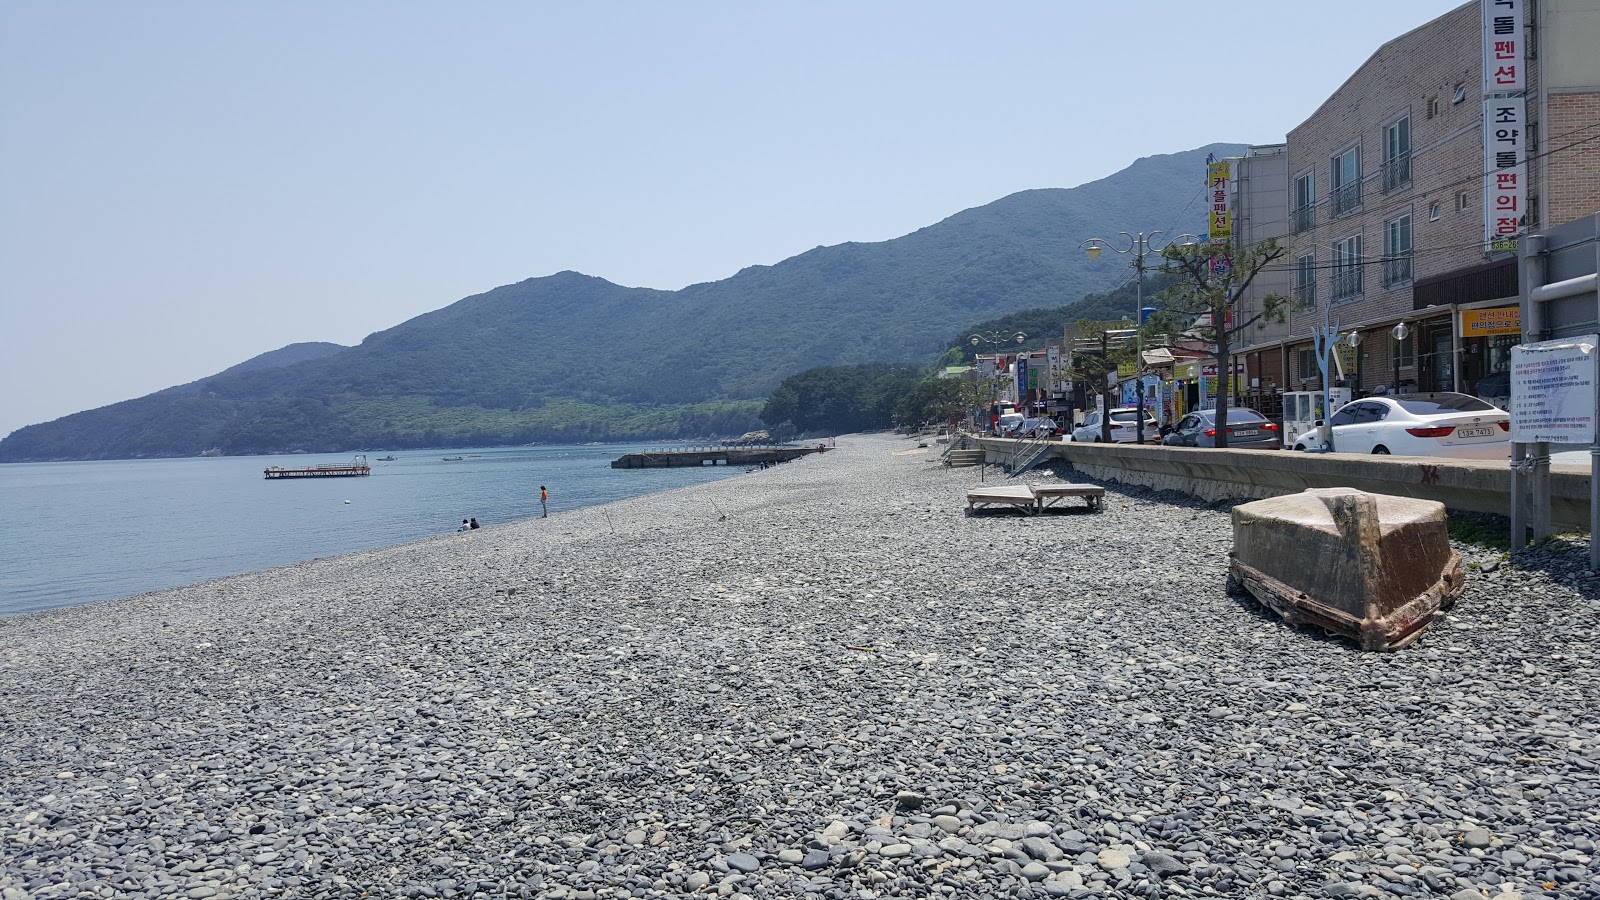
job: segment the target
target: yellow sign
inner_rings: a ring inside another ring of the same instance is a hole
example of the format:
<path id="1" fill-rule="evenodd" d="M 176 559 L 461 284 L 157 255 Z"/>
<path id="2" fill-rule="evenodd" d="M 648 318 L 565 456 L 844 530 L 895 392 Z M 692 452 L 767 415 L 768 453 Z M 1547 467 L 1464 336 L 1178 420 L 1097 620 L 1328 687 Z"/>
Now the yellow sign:
<path id="1" fill-rule="evenodd" d="M 1126 378 L 1135 376 L 1137 372 L 1135 364 L 1131 363 L 1119 363 L 1117 369 L 1118 378 Z"/>
<path id="2" fill-rule="evenodd" d="M 1192 362 L 1175 366 L 1174 373 L 1175 380 L 1192 380 L 1198 377 L 1198 363 Z"/>
<path id="3" fill-rule="evenodd" d="M 1207 193 L 1209 210 L 1208 219 L 1208 233 L 1210 241 L 1228 241 L 1231 237 L 1231 221 L 1228 196 L 1228 188 L 1231 166 L 1228 161 L 1210 163 L 1208 167 Z"/>
<path id="4" fill-rule="evenodd" d="M 1339 362 L 1343 369 L 1344 377 L 1354 377 L 1357 369 L 1357 354 L 1358 348 L 1350 346 L 1347 342 L 1341 340 L 1334 343 L 1334 350 L 1339 358 Z"/>
<path id="5" fill-rule="evenodd" d="M 1521 333 L 1520 318 L 1520 309 L 1517 305 L 1485 309 L 1465 310 L 1461 311 L 1461 334 L 1463 338 L 1503 335 L 1516 335 Z"/>

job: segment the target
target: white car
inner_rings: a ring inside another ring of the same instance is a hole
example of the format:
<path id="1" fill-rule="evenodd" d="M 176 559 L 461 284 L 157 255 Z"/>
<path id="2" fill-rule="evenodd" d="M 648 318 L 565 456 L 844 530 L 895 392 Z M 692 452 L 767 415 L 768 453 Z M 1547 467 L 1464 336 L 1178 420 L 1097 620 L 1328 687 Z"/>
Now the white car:
<path id="1" fill-rule="evenodd" d="M 1136 407 L 1115 408 L 1110 411 L 1110 422 L 1111 440 L 1115 443 L 1137 443 L 1138 411 Z M 1101 413 L 1097 410 L 1089 412 L 1083 424 L 1073 430 L 1071 437 L 1073 442 L 1101 442 Z M 1153 410 L 1147 407 L 1144 434 L 1146 443 L 1160 442 L 1159 423 Z"/>
<path id="2" fill-rule="evenodd" d="M 1437 392 L 1361 399 L 1342 406 L 1330 419 L 1334 452 L 1347 453 L 1487 459 L 1510 459 L 1510 414 L 1474 396 L 1452 392 Z M 1296 438 L 1293 449 L 1309 451 L 1322 450 L 1321 429 L 1314 429 Z"/>

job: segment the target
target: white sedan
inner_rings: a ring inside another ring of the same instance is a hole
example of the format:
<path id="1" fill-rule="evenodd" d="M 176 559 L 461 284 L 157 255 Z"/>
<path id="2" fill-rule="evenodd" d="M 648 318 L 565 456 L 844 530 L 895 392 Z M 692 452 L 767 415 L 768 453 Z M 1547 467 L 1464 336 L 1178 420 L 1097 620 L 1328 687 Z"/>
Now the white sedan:
<path id="1" fill-rule="evenodd" d="M 1507 412 L 1473 396 L 1449 391 L 1361 399 L 1342 406 L 1330 419 L 1334 451 L 1344 453 L 1489 459 L 1510 459 L 1510 418 Z M 1322 450 L 1320 428 L 1297 437 L 1294 450 Z"/>
<path id="2" fill-rule="evenodd" d="M 1112 443 L 1133 443 L 1137 441 L 1138 409 L 1134 407 L 1113 408 L 1110 413 L 1110 431 Z M 1071 440 L 1075 442 L 1101 442 L 1101 412 L 1092 410 L 1086 417 L 1084 423 L 1071 432 Z M 1156 442 L 1160 440 L 1159 423 L 1152 409 L 1146 407 L 1145 412 L 1145 428 L 1144 435 L 1147 442 Z"/>

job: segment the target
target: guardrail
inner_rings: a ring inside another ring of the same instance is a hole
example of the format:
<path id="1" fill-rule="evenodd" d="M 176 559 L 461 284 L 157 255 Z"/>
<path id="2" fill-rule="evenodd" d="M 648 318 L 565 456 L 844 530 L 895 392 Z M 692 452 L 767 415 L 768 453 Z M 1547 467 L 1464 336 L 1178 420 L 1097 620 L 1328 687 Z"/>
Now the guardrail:
<path id="1" fill-rule="evenodd" d="M 1434 500 L 1450 509 L 1509 515 L 1511 473 L 1508 462 L 1434 458 L 1301 453 L 1290 451 L 1232 450 L 1067 442 L 1051 446 L 1050 456 L 1065 460 L 1090 478 L 1178 491 L 1206 500 L 1255 499 L 1299 492 L 1308 488 L 1345 486 L 1372 492 Z M 1565 529 L 1588 530 L 1590 483 L 1587 467 L 1555 466 L 1551 472 L 1551 512 L 1553 524 Z M 995 438 L 974 438 L 997 461 L 1009 458 L 1015 441 Z"/>

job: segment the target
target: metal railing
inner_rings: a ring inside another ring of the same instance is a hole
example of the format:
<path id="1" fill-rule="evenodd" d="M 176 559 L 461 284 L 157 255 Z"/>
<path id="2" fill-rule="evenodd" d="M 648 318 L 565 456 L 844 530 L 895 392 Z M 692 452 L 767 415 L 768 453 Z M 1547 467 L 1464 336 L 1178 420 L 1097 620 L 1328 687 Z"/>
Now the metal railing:
<path id="1" fill-rule="evenodd" d="M 1315 307 L 1317 300 L 1316 282 L 1313 280 L 1296 286 L 1294 292 L 1295 301 L 1300 308 L 1307 309 Z"/>
<path id="2" fill-rule="evenodd" d="M 1334 217 L 1339 217 L 1357 209 L 1362 205 L 1362 186 L 1359 178 L 1349 183 L 1334 189 L 1330 195 L 1331 213 Z"/>
<path id="3" fill-rule="evenodd" d="M 1382 164 L 1382 190 L 1386 193 L 1397 189 L 1410 183 L 1412 177 L 1411 170 L 1411 155 L 1409 151 L 1396 155 Z"/>
<path id="4" fill-rule="evenodd" d="M 1386 258 L 1383 263 L 1383 271 L 1384 285 L 1389 286 L 1412 280 L 1413 275 L 1412 256 L 1410 250 L 1405 253 Z"/>
<path id="5" fill-rule="evenodd" d="M 1315 207 L 1312 203 L 1293 209 L 1291 214 L 1292 226 L 1292 233 L 1297 234 L 1314 228 L 1316 224 Z"/>
<path id="6" fill-rule="evenodd" d="M 1358 266 L 1334 270 L 1331 280 L 1332 285 L 1331 298 L 1337 300 L 1358 296 L 1363 293 L 1363 270 Z"/>

